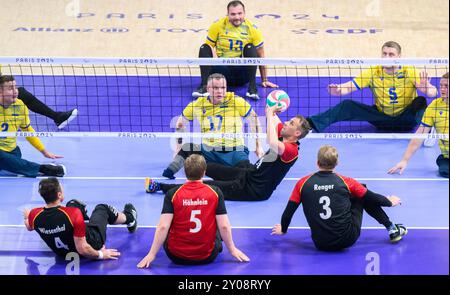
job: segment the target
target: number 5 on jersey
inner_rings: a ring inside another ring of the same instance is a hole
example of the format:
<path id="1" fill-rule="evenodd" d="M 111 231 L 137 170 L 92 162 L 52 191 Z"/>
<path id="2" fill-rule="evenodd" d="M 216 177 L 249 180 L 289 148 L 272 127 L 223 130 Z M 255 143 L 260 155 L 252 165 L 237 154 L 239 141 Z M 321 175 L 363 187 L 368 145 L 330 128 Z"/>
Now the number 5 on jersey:
<path id="1" fill-rule="evenodd" d="M 201 220 L 195 216 L 201 214 L 201 210 L 192 210 L 191 213 L 190 222 L 196 223 L 195 224 L 195 228 L 190 228 L 189 232 L 194 233 L 196 233 L 200 231 L 202 226 Z"/>

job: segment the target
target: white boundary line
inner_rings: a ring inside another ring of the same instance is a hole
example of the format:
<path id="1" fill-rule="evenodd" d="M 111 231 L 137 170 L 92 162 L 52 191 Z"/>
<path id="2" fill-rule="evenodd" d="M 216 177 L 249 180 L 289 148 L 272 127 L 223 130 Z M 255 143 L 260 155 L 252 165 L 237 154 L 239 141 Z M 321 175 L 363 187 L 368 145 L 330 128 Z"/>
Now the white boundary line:
<path id="1" fill-rule="evenodd" d="M 443 178 L 354 178 L 355 180 L 362 181 L 436 181 L 449 182 L 449 179 Z M 82 176 L 78 177 L 74 176 L 75 177 L 64 177 L 60 179 L 65 180 L 145 180 L 146 177 L 125 177 L 117 176 L 119 177 L 98 176 L 90 177 L 86 176 L 86 177 Z M 29 179 L 29 178 L 18 176 L 0 176 L 0 179 Z M 283 179 L 283 181 L 297 181 L 302 178 L 288 177 Z M 162 177 L 151 177 L 152 179 L 169 181 L 169 179 Z M 182 177 L 177 177 L 176 180 L 186 180 L 186 178 Z M 48 177 L 37 177 L 37 179 L 44 179 Z"/>
<path id="2" fill-rule="evenodd" d="M 416 230 L 449 230 L 449 227 L 407 227 L 408 231 L 409 229 Z M 268 226 L 232 226 L 233 229 L 272 229 L 272 227 Z M 15 228 L 23 228 L 26 226 L 22 225 L 8 225 L 0 224 L 0 228 L 4 228 L 8 227 Z M 369 230 L 378 230 L 382 229 L 385 230 L 385 228 L 383 227 L 363 227 L 360 229 Z M 293 229 L 296 230 L 308 230 L 311 228 L 307 227 L 289 227 L 289 230 Z M 123 228 L 127 226 L 125 225 L 115 225 L 111 226 L 107 226 L 110 228 Z M 156 226 L 143 225 L 141 226 L 140 224 L 139 228 L 156 228 Z"/>

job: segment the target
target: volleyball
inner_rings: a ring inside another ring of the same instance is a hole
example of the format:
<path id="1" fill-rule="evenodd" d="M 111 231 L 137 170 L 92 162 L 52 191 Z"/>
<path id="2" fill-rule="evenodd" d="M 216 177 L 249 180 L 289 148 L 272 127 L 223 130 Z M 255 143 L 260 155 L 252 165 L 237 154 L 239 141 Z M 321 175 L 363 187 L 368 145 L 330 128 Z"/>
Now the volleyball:
<path id="1" fill-rule="evenodd" d="M 275 90 L 271 92 L 270 92 L 267 98 L 266 103 L 267 101 L 267 106 L 271 107 L 276 105 L 280 107 L 281 107 L 281 112 L 283 112 L 289 107 L 290 103 L 290 99 L 288 95 L 285 91 L 281 90 Z"/>

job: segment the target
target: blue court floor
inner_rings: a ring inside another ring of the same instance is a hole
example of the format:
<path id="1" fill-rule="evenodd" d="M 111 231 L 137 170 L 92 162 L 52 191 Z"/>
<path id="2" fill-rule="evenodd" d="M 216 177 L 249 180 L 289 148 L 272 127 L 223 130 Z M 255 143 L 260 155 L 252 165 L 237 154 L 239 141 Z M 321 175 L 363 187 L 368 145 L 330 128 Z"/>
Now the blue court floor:
<path id="1" fill-rule="evenodd" d="M 57 163 L 63 163 L 68 169 L 68 176 L 61 179 L 65 189 L 66 200 L 76 198 L 85 200 L 90 213 L 96 204 L 106 202 L 121 209 L 126 202 L 132 202 L 138 210 L 140 227 L 136 233 L 131 235 L 124 228 L 114 227 L 109 229 L 107 246 L 121 250 L 123 256 L 117 261 L 82 261 L 80 274 L 365 274 L 370 258 L 378 254 L 381 274 L 449 274 L 449 242 L 448 231 L 449 209 L 449 181 L 438 176 L 435 160 L 439 153 L 438 147 L 419 149 L 403 175 L 389 175 L 385 172 L 400 159 L 409 141 L 405 140 L 330 140 L 325 143 L 335 145 L 340 153 L 340 163 L 336 171 L 365 183 L 371 190 L 386 195 L 392 194 L 400 196 L 404 202 L 401 206 L 385 209 L 393 222 L 405 224 L 410 230 L 405 239 L 395 245 L 389 243 L 387 231 L 368 216 L 364 215 L 362 236 L 352 248 L 338 253 L 326 253 L 315 250 L 301 208 L 297 211 L 287 235 L 280 237 L 270 236 L 270 227 L 279 222 L 292 189 L 299 178 L 316 170 L 315 164 L 317 150 L 324 142 L 317 140 L 302 140 L 299 159 L 269 200 L 261 202 L 226 202 L 236 245 L 250 257 L 251 262 L 243 264 L 234 261 L 226 249 L 212 265 L 191 267 L 178 266 L 171 263 L 162 250 L 150 270 L 139 270 L 135 266 L 147 252 L 153 239 L 154 227 L 158 221 L 163 199 L 163 194 L 148 195 L 144 191 L 144 180 L 146 176 L 161 177 L 161 173 L 172 157 L 169 139 L 95 139 L 91 138 L 75 139 L 43 139 L 49 150 L 65 156 Z M 42 206 L 43 202 L 37 191 L 38 179 L 21 178 L 0 172 L 0 274 L 66 274 L 67 261 L 55 258 L 35 232 L 27 232 L 22 225 L 21 209 Z M 46 161 L 24 139 L 18 139 L 25 158 L 38 162 Z M 180 172 L 175 182 L 183 182 L 184 175 Z"/>

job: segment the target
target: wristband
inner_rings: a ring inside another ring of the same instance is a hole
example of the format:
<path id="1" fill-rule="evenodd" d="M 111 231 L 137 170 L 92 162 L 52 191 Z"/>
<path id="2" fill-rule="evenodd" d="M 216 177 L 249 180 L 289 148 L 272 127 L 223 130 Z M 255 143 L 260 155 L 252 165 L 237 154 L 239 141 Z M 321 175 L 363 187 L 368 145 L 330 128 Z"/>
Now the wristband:
<path id="1" fill-rule="evenodd" d="M 98 250 L 98 255 L 97 259 L 100 260 L 102 260 L 104 257 L 103 252 L 100 250 Z"/>

